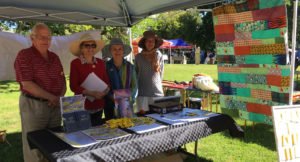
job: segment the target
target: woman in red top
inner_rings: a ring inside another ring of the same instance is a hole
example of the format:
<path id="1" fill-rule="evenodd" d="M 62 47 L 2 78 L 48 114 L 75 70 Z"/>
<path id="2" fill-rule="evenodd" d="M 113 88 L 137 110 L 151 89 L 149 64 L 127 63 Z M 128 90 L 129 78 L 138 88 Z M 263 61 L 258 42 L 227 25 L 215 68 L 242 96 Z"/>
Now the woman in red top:
<path id="1" fill-rule="evenodd" d="M 70 52 L 74 55 L 78 57 L 71 62 L 70 79 L 70 87 L 72 91 L 76 94 L 82 94 L 88 97 L 85 102 L 85 109 L 90 112 L 92 126 L 99 125 L 103 123 L 102 119 L 102 115 L 105 102 L 104 97 L 109 91 L 109 88 L 101 92 L 94 90 L 87 90 L 81 86 L 89 74 L 93 73 L 99 78 L 104 81 L 109 86 L 109 79 L 106 72 L 105 65 L 104 61 L 93 56 L 102 49 L 104 45 L 104 42 L 100 40 L 96 40 L 89 34 L 83 34 L 79 40 L 72 42 L 70 48 Z"/>

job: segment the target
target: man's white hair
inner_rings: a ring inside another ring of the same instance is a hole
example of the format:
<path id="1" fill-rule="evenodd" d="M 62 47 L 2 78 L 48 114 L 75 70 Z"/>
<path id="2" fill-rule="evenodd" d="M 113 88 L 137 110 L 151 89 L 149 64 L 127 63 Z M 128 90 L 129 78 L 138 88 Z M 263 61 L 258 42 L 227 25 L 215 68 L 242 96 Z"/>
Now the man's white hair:
<path id="1" fill-rule="evenodd" d="M 43 23 L 36 23 L 33 27 L 31 31 L 30 37 L 31 36 L 36 35 L 38 30 L 43 29 L 48 29 L 51 33 L 51 31 L 47 25 Z"/>

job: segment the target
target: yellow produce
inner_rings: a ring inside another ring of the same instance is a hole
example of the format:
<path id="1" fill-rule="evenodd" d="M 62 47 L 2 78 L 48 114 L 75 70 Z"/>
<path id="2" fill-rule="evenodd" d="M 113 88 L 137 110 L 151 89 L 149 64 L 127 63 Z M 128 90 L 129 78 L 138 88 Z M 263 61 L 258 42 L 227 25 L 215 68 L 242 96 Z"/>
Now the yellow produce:
<path id="1" fill-rule="evenodd" d="M 109 126 L 107 127 L 114 128 L 120 127 L 122 128 L 126 128 L 133 127 L 134 125 L 134 124 L 130 118 L 121 118 L 117 119 L 112 119 L 107 121 L 106 124 Z"/>

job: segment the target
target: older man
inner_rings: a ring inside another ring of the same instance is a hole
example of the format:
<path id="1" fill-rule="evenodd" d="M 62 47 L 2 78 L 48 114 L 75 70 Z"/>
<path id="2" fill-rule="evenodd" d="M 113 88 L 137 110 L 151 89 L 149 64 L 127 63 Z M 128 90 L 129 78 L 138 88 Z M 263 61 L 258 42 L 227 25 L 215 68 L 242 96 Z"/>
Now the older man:
<path id="1" fill-rule="evenodd" d="M 31 47 L 20 51 L 17 56 L 14 64 L 16 76 L 16 80 L 19 82 L 21 94 L 19 100 L 19 104 L 21 119 L 22 130 L 23 152 L 25 162 L 43 161 L 45 160 L 41 154 L 36 150 L 30 150 L 27 140 L 27 133 L 31 131 L 60 126 L 61 124 L 61 116 L 59 106 L 59 98 L 65 94 L 66 90 L 65 77 L 64 78 L 63 68 L 58 56 L 54 53 L 48 50 L 51 43 L 51 32 L 48 27 L 48 26 L 42 23 L 38 23 L 33 28 L 30 36 L 32 43 Z"/>

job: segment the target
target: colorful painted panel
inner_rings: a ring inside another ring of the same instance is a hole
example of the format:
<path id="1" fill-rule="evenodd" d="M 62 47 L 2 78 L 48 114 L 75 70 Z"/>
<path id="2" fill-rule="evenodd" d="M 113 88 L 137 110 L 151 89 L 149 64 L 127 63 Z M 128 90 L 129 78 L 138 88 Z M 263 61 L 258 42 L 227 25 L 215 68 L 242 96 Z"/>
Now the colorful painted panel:
<path id="1" fill-rule="evenodd" d="M 290 67 L 286 63 L 286 55 L 287 47 L 285 43 L 286 37 L 287 27 L 286 8 L 283 0 L 241 0 L 234 3 L 221 6 L 213 9 L 214 28 L 216 41 L 216 48 L 218 64 L 218 77 L 220 89 L 220 100 L 222 108 L 234 109 L 238 109 L 240 117 L 247 120 L 272 124 L 272 106 L 283 105 L 288 104 L 289 96 Z"/>

